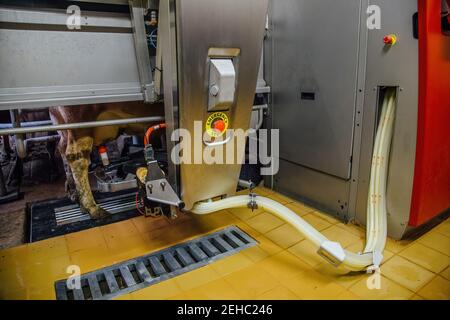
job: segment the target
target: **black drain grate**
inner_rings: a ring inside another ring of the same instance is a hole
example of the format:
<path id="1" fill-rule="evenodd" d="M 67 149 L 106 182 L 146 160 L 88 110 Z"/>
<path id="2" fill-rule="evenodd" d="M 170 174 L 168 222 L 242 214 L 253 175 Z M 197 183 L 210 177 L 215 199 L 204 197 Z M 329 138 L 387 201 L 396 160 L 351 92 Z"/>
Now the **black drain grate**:
<path id="1" fill-rule="evenodd" d="M 255 245 L 258 243 L 242 230 L 234 225 L 223 230 L 141 257 L 123 262 L 112 266 L 82 275 L 80 279 L 81 288 L 69 289 L 67 285 L 67 280 L 60 280 L 55 283 L 56 294 L 57 300 L 102 300 L 109 299 L 141 289 L 176 276 L 196 269 Z"/>
<path id="2" fill-rule="evenodd" d="M 98 201 L 99 206 L 107 211 L 111 214 L 121 213 L 127 211 L 132 210 L 136 208 L 136 192 L 103 199 Z M 91 219 L 88 213 L 82 212 L 80 206 L 75 204 L 68 205 L 54 209 L 56 222 L 58 226 L 87 220 Z"/>

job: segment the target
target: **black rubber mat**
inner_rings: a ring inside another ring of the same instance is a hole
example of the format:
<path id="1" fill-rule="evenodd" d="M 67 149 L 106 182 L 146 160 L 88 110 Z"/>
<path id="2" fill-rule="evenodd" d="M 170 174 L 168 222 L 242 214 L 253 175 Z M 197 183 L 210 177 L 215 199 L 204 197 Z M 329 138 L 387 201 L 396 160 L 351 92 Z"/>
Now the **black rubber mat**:
<path id="1" fill-rule="evenodd" d="M 62 235 L 113 223 L 129 219 L 140 215 L 138 211 L 134 209 L 114 214 L 104 219 L 98 220 L 85 220 L 62 225 L 57 225 L 54 209 L 74 204 L 70 200 L 66 198 L 59 199 L 49 200 L 27 204 L 27 242 L 34 242 Z M 96 200 L 106 199 L 114 196 L 118 196 L 131 192 L 128 190 L 123 192 L 111 194 L 112 193 L 96 194 L 95 196 Z"/>

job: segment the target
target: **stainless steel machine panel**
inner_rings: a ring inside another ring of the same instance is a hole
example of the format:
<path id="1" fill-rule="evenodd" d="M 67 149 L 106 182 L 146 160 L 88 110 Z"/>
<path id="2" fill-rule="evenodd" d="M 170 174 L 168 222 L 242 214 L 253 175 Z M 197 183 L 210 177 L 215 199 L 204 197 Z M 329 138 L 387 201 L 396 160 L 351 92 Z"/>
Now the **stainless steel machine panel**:
<path id="1" fill-rule="evenodd" d="M 371 0 L 370 4 L 380 6 L 382 14 L 381 30 L 371 30 L 368 34 L 366 90 L 364 107 L 362 144 L 356 208 L 356 219 L 364 225 L 366 221 L 367 196 L 368 192 L 373 145 L 376 127 L 379 88 L 383 86 L 391 86 L 398 87 L 396 116 L 389 165 L 389 171 L 387 189 L 388 235 L 395 238 L 401 238 L 407 229 L 409 219 L 412 193 L 416 151 L 419 74 L 419 53 L 418 40 L 413 37 L 413 16 L 418 9 L 416 0 L 393 1 L 389 0 Z M 390 48 L 383 46 L 383 37 L 389 34 L 396 34 L 398 38 L 398 43 Z"/>
<path id="2" fill-rule="evenodd" d="M 337 1 L 333 0 L 284 0 L 272 2 L 273 10 L 273 77 L 272 82 L 273 94 L 274 128 L 280 128 L 280 158 L 293 163 L 344 179 L 350 178 L 357 78 L 359 38 L 360 0 Z"/>
<path id="3" fill-rule="evenodd" d="M 233 57 L 236 69 L 236 91 L 234 104 L 225 112 L 229 118 L 230 128 L 248 130 L 250 123 L 254 96 L 256 88 L 264 35 L 268 0 L 180 0 L 175 2 L 176 22 L 177 29 L 179 122 L 180 128 L 187 129 L 193 136 L 194 130 L 194 121 L 200 121 L 204 124 L 210 114 L 208 110 L 208 100 L 209 54 L 212 48 L 224 49 L 225 55 L 228 50 Z M 180 169 L 181 187 L 181 195 L 187 210 L 196 202 L 222 195 L 234 195 L 236 188 L 241 166 L 237 164 L 182 164 Z M 216 149 L 218 147 L 202 145 L 202 149 Z M 243 146 L 239 147 L 235 154 L 242 153 Z M 235 143 L 232 139 L 229 143 Z"/>

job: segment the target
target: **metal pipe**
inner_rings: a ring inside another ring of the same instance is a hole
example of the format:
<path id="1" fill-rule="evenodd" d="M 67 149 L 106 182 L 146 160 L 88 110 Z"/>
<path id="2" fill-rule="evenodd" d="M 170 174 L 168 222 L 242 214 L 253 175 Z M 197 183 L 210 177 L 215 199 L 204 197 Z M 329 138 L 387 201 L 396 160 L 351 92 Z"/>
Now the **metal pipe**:
<path id="1" fill-rule="evenodd" d="M 46 121 L 42 121 L 24 122 L 20 123 L 20 127 L 27 127 L 38 126 L 51 125 L 53 121 L 49 120 L 44 120 Z M 0 123 L 0 129 L 5 129 L 14 128 L 14 125 L 11 123 Z"/>
<path id="2" fill-rule="evenodd" d="M 5 135 L 24 134 L 38 132 L 43 132 L 65 130 L 92 128 L 106 126 L 113 126 L 133 124 L 143 123 L 158 122 L 164 121 L 164 117 L 158 116 L 153 117 L 145 117 L 139 118 L 121 119 L 109 120 L 86 122 L 76 123 L 72 123 L 56 125 L 52 125 L 32 127 L 22 128 L 0 129 L 0 135 Z"/>
<path id="3" fill-rule="evenodd" d="M 246 189 L 251 189 L 255 188 L 255 184 L 250 180 L 245 180 L 239 179 L 238 181 L 238 185 L 243 188 Z"/>

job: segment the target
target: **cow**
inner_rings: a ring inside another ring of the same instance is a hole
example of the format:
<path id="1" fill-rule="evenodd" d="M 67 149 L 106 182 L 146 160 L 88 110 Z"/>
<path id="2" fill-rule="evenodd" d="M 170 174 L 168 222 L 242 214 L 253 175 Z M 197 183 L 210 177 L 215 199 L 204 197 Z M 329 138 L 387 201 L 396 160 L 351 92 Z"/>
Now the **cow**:
<path id="1" fill-rule="evenodd" d="M 58 132 L 61 137 L 58 147 L 60 153 L 63 160 L 66 173 L 66 190 L 71 200 L 79 202 L 82 211 L 89 214 L 92 219 L 100 219 L 109 215 L 106 211 L 101 208 L 96 202 L 93 196 L 88 177 L 88 169 L 90 162 L 90 154 L 95 146 L 99 146 L 111 140 L 116 139 L 121 132 L 133 135 L 139 135 L 144 136 L 146 128 L 159 123 L 148 123 L 143 124 L 134 124 L 119 126 L 108 126 L 84 129 L 62 130 Z M 52 107 L 49 109 L 50 117 L 54 125 L 60 124 L 120 119 L 155 116 L 160 116 L 164 115 L 164 108 L 162 104 L 145 104 L 141 102 L 115 103 L 97 104 L 77 106 L 64 106 Z"/>

